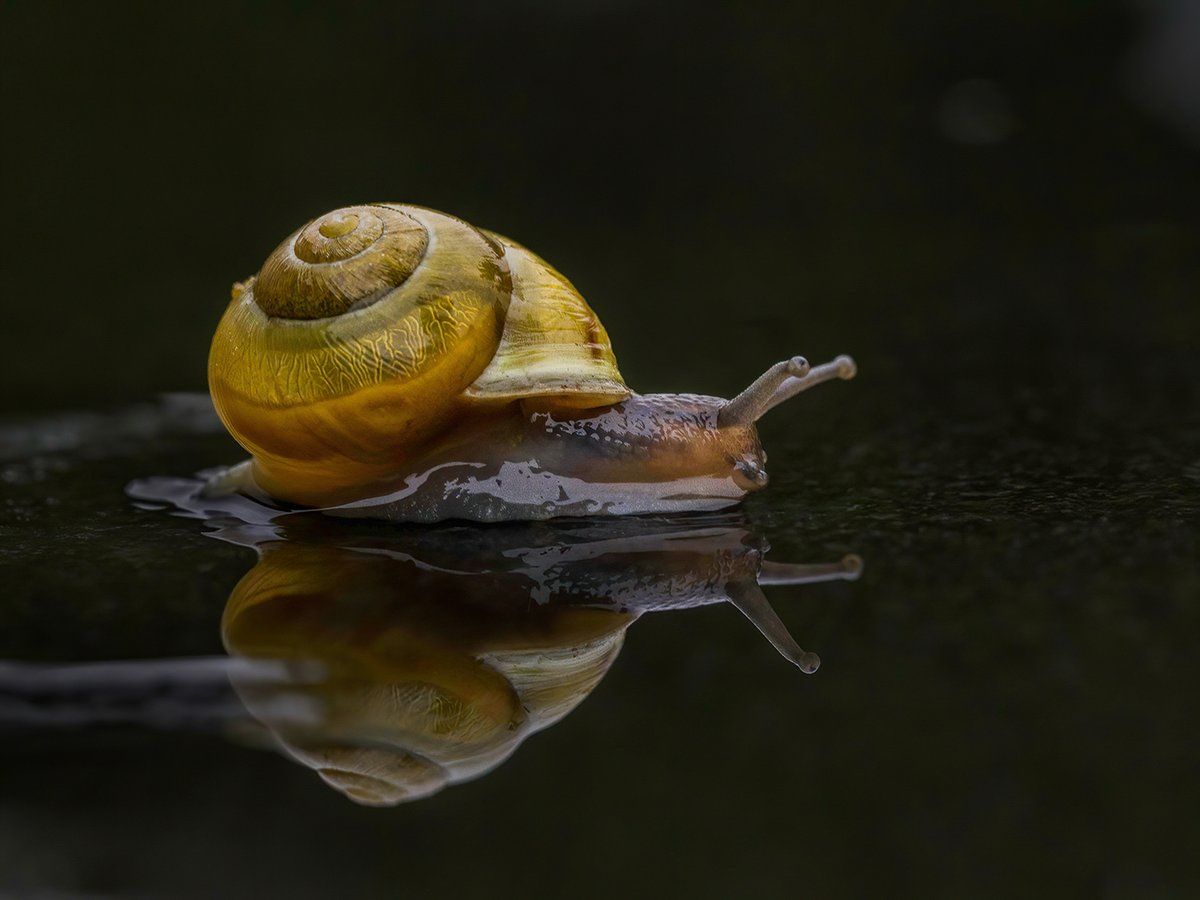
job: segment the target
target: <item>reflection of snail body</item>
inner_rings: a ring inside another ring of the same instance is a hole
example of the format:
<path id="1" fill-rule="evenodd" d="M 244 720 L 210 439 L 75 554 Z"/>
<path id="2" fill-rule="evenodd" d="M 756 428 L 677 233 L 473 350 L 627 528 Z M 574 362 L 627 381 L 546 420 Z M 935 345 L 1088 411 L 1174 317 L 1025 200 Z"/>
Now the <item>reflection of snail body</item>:
<path id="1" fill-rule="evenodd" d="M 382 806 L 428 795 L 446 784 L 479 776 L 504 761 L 528 735 L 561 719 L 595 688 L 619 652 L 627 626 L 644 611 L 734 601 L 790 660 L 811 672 L 817 657 L 798 648 L 764 598 L 757 583 L 793 583 L 855 577 L 859 565 L 855 557 L 829 566 L 795 566 L 763 562 L 764 544 L 741 528 L 724 526 L 686 528 L 633 520 L 619 527 L 589 523 L 566 529 L 481 530 L 465 526 L 436 532 L 335 536 L 336 543 L 287 540 L 262 544 L 260 561 L 233 590 L 222 622 L 229 652 L 253 659 L 317 663 L 324 674 L 316 679 L 303 664 L 281 693 L 311 702 L 316 712 L 297 720 L 295 703 L 279 702 L 282 688 L 257 682 L 236 685 L 248 707 L 270 729 L 285 751 L 357 801 Z"/>
<path id="2" fill-rule="evenodd" d="M 625 514 L 717 509 L 730 505 L 767 482 L 755 421 L 766 411 L 815 383 L 855 374 L 849 356 L 812 369 L 800 356 L 775 365 L 733 401 L 694 395 L 637 395 L 624 385 L 604 327 L 566 278 L 524 247 L 446 215 L 414 206 L 368 205 L 334 211 L 302 227 L 271 254 L 256 277 L 238 287 L 214 337 L 209 364 L 210 388 L 223 422 L 253 458 L 213 483 L 210 490 L 237 490 L 348 515 L 376 516 L 405 521 L 539 519 L 565 515 Z"/>

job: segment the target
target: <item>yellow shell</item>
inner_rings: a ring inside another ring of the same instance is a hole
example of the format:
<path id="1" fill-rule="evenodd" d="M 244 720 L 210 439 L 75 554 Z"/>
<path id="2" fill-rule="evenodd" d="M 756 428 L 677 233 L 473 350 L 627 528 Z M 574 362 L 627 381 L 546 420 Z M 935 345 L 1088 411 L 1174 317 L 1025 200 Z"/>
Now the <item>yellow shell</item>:
<path id="1" fill-rule="evenodd" d="M 478 399 L 520 399 L 552 396 L 563 405 L 589 407 L 615 403 L 630 397 L 630 392 L 622 380 L 608 335 L 594 312 L 566 278 L 533 252 L 509 239 L 491 232 L 484 232 L 504 246 L 513 284 L 512 299 L 498 350 L 490 365 L 466 391 L 466 396 Z"/>
<path id="2" fill-rule="evenodd" d="M 404 461 L 473 410 L 529 398 L 548 397 L 565 406 L 591 406 L 617 402 L 629 396 L 602 324 L 566 279 L 529 250 L 445 214 L 409 205 L 375 204 L 335 210 L 301 227 L 271 254 L 256 277 L 237 287 L 214 337 L 209 360 L 209 381 L 216 408 L 229 431 L 253 456 L 255 481 L 276 498 L 313 505 L 334 501 L 361 485 L 396 474 Z"/>

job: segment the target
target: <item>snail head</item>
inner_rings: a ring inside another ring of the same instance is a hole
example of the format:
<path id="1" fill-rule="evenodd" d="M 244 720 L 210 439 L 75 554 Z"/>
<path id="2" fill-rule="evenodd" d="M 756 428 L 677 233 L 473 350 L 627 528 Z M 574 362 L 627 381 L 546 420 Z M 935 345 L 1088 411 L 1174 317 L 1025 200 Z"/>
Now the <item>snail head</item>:
<path id="1" fill-rule="evenodd" d="M 733 478 L 739 487 L 748 492 L 764 488 L 769 480 L 765 469 L 766 455 L 757 436 L 756 423 L 767 412 L 794 396 L 819 383 L 834 379 L 852 379 L 858 370 L 852 357 L 842 355 L 827 363 L 812 368 L 804 357 L 796 356 L 772 366 L 743 391 L 720 408 L 717 413 L 717 431 L 726 456 L 733 466 Z"/>

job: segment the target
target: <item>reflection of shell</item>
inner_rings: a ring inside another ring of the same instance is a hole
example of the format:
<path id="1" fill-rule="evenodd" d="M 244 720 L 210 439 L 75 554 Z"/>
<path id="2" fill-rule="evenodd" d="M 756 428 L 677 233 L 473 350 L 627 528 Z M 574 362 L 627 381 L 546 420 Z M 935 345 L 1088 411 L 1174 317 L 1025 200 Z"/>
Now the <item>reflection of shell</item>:
<path id="1" fill-rule="evenodd" d="M 317 720 L 298 725 L 289 719 L 277 720 L 279 686 L 265 690 L 259 685 L 235 685 L 251 713 L 271 729 L 283 751 L 318 772 L 324 780 L 356 801 L 368 805 L 391 805 L 429 795 L 445 786 L 482 775 L 506 759 L 527 736 L 560 720 L 591 692 L 619 654 L 628 617 L 617 617 L 616 630 L 584 645 L 487 654 L 480 665 L 504 676 L 512 691 L 511 718 L 498 717 L 486 701 L 496 698 L 468 698 L 423 682 L 387 683 L 337 678 L 317 684 L 298 684 L 288 689 L 316 702 Z"/>
<path id="2" fill-rule="evenodd" d="M 625 626 L 632 620 L 623 616 L 621 630 L 584 645 L 523 652 L 510 651 L 488 654 L 485 658 L 490 666 L 503 673 L 520 697 L 533 722 L 534 730 L 553 724 L 567 714 L 593 690 L 615 659 L 622 646 Z"/>
<path id="3" fill-rule="evenodd" d="M 281 739 L 280 744 L 291 757 L 316 771 L 325 782 L 360 804 L 371 806 L 389 806 L 427 796 L 439 790 L 446 782 L 442 769 L 435 764 L 403 752 L 350 745 L 289 745 Z"/>
<path id="4" fill-rule="evenodd" d="M 625 629 L 635 616 L 610 610 L 555 606 L 530 608 L 524 603 L 475 606 L 452 590 L 471 584 L 470 595 L 495 598 L 499 591 L 495 578 L 472 579 L 423 571 L 407 561 L 330 547 L 281 543 L 264 546 L 262 561 L 233 589 L 222 628 L 228 650 L 238 655 L 319 663 L 324 676 L 314 683 L 306 666 L 293 667 L 296 675 L 286 684 L 234 683 L 248 709 L 272 731 L 281 748 L 359 803 L 389 805 L 427 795 L 446 785 L 478 776 L 504 761 L 529 734 L 560 720 L 596 686 L 620 651 Z M 297 708 L 315 711 L 297 719 Z"/>

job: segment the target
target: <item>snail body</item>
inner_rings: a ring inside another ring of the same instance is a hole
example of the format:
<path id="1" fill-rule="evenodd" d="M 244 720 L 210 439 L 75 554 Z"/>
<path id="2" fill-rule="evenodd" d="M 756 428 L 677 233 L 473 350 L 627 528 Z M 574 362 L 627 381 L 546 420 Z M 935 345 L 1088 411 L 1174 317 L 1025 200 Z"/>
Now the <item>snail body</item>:
<path id="1" fill-rule="evenodd" d="M 623 381 L 607 334 L 597 316 L 566 278 L 524 246 L 447 215 L 415 206 L 380 204 L 338 209 L 307 224 L 277 247 L 256 276 L 237 286 L 214 337 L 209 362 L 209 386 L 220 417 L 252 459 L 214 478 L 210 491 L 237 491 L 338 514 L 427 522 L 456 518 L 482 521 L 713 510 L 732 505 L 767 482 L 755 421 L 767 410 L 815 383 L 855 374 L 849 356 L 815 368 L 799 357 L 776 364 L 734 400 L 687 394 L 635 394 Z"/>

